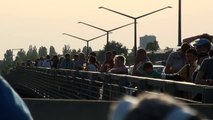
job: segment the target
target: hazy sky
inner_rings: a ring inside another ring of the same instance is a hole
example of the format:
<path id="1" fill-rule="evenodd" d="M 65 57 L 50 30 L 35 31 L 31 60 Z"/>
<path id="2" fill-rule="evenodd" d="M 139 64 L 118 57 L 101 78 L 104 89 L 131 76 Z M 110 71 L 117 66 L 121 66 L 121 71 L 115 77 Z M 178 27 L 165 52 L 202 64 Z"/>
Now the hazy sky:
<path id="1" fill-rule="evenodd" d="M 37 49 L 41 46 L 45 46 L 49 49 L 51 45 L 55 47 L 58 53 L 62 53 L 62 49 L 65 44 L 70 45 L 71 49 L 76 49 L 81 48 L 86 45 L 86 42 L 67 36 L 61 35 L 64 32 L 87 39 L 89 39 L 104 34 L 105 32 L 94 29 L 84 25 L 79 24 L 76 22 L 82 21 L 101 28 L 108 30 L 133 22 L 133 20 L 129 18 L 113 13 L 103 9 L 98 9 L 99 6 L 103 6 L 135 17 L 148 13 L 167 6 L 172 6 L 172 9 L 166 9 L 157 13 L 138 19 L 137 28 L 138 26 L 138 46 L 139 44 L 139 36 L 150 35 L 155 35 L 161 48 L 165 48 L 166 46 L 173 47 L 177 46 L 178 0 L 1 0 L 0 9 L 1 7 L 0 14 L 1 19 L 0 22 L 0 59 L 2 59 L 7 49 L 22 48 L 27 51 L 30 45 L 35 45 Z M 212 24 L 213 20 L 213 0 L 182 0 L 182 38 L 184 38 L 195 35 L 205 33 L 213 34 L 213 28 Z M 114 40 L 120 42 L 130 50 L 133 46 L 134 37 L 133 32 L 133 25 L 132 25 L 113 32 L 110 36 L 110 40 Z M 90 42 L 90 46 L 95 50 L 102 49 L 106 42 L 106 37 L 101 38 Z M 14 54 L 18 53 L 14 50 Z"/>

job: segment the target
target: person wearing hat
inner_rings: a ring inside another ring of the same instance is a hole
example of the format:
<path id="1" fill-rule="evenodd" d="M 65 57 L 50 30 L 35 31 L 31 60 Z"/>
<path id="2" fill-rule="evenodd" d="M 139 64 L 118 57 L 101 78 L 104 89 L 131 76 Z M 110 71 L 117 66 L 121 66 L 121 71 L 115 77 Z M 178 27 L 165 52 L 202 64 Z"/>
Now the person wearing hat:
<path id="1" fill-rule="evenodd" d="M 198 35 L 183 39 L 183 43 L 189 43 L 189 44 L 195 41 L 196 42 L 192 45 L 197 49 L 198 53 L 203 52 L 208 53 L 210 51 L 211 47 L 211 42 L 213 42 L 213 36 L 206 33 L 200 35 Z"/>
<path id="2" fill-rule="evenodd" d="M 213 42 L 213 36 L 206 33 L 203 34 L 194 36 L 187 38 L 183 39 L 183 43 L 189 43 L 189 44 L 196 40 L 201 38 L 205 38 L 206 39 L 210 41 L 208 42 Z"/>
<path id="3" fill-rule="evenodd" d="M 201 39 L 197 39 L 193 45 L 197 50 L 198 53 L 204 52 L 207 53 L 209 52 L 211 48 L 211 44 L 209 40 L 205 38 L 199 38 Z"/>

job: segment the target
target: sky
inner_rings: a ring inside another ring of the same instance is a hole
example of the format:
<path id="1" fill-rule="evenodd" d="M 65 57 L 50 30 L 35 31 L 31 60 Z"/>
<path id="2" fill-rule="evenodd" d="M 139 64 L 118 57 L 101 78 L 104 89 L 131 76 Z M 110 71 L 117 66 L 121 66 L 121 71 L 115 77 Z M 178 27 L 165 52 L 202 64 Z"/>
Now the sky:
<path id="1" fill-rule="evenodd" d="M 61 34 L 66 33 L 80 37 L 87 40 L 106 33 L 105 32 L 77 23 L 80 21 L 108 30 L 133 22 L 134 20 L 103 9 L 97 9 L 101 6 L 135 17 L 154 11 L 167 6 L 172 6 L 172 9 L 166 9 L 161 11 L 139 19 L 137 21 L 137 45 L 139 45 L 139 37 L 146 35 L 155 35 L 159 44 L 162 49 L 166 47 L 176 47 L 178 43 L 178 0 L 0 0 L 1 1 L 0 8 L 1 8 L 0 13 L 0 60 L 4 59 L 4 53 L 9 49 L 15 49 L 20 48 L 26 51 L 29 49 L 29 45 L 37 46 L 37 49 L 42 46 L 46 46 L 49 52 L 49 46 L 54 46 L 57 53 L 61 54 L 64 45 L 70 45 L 70 49 L 81 49 L 86 46 L 86 42 Z M 212 24 L 213 18 L 213 0 L 182 0 L 182 38 L 186 38 L 192 36 L 207 33 L 213 35 L 213 28 Z M 110 41 L 113 40 L 121 43 L 129 49 L 132 49 L 134 42 L 134 29 L 133 25 L 131 25 L 117 30 L 110 34 Z M 89 42 L 89 46 L 94 50 L 102 49 L 106 43 L 106 36 Z M 14 50 L 14 56 L 18 52 Z"/>

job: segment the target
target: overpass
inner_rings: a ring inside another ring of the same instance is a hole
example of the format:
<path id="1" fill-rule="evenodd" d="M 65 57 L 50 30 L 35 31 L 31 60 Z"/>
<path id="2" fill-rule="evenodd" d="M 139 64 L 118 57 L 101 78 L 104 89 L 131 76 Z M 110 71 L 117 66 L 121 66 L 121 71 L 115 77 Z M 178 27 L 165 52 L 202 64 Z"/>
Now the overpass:
<path id="1" fill-rule="evenodd" d="M 61 119 L 65 120 L 68 119 L 74 119 L 83 120 L 87 119 L 100 120 L 107 120 L 108 113 L 110 104 L 117 101 L 118 99 L 124 95 L 135 95 L 139 94 L 143 92 L 147 92 L 151 94 L 169 94 L 180 100 L 187 102 L 191 106 L 195 108 L 204 114 L 213 119 L 212 103 L 213 101 L 213 86 L 199 85 L 192 83 L 181 82 L 168 80 L 156 79 L 150 78 L 125 75 L 110 74 L 106 73 L 95 72 L 81 71 L 62 69 L 35 68 L 31 67 L 22 67 L 13 70 L 6 78 L 11 85 L 19 92 L 26 102 L 34 118 L 39 120 L 48 119 L 56 120 Z M 199 100 L 192 100 L 189 96 L 199 94 Z"/>

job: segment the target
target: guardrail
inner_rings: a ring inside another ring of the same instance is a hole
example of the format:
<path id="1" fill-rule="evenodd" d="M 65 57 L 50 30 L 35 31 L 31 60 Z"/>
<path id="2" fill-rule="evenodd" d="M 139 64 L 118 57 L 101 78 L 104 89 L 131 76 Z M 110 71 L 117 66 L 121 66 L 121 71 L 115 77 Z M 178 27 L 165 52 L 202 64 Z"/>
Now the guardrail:
<path id="1" fill-rule="evenodd" d="M 122 95 L 136 95 L 142 92 L 147 92 L 166 93 L 185 100 L 190 100 L 188 101 L 192 102 L 213 103 L 213 86 L 199 85 L 193 83 L 181 82 L 169 80 L 149 78 L 145 77 L 141 77 L 126 75 L 114 74 L 95 72 L 81 71 L 62 69 L 35 68 L 29 67 L 21 67 L 11 72 L 14 77 L 9 80 L 10 84 L 16 88 L 24 88 L 34 92 L 41 97 L 45 98 L 64 99 L 78 99 L 101 100 L 115 100 L 119 99 Z M 192 101 L 191 97 L 196 95 L 200 95 L 200 100 L 196 101 Z"/>

